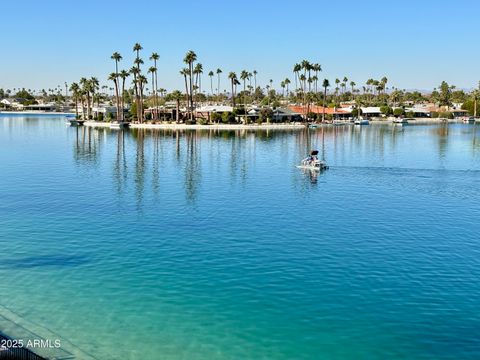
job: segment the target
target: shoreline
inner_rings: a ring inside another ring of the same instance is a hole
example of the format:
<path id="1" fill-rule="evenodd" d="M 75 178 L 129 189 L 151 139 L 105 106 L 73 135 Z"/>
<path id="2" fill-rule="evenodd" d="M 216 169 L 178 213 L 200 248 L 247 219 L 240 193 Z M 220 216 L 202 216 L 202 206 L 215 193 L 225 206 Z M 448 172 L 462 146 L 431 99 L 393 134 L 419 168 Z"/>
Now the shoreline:
<path id="1" fill-rule="evenodd" d="M 303 123 L 283 124 L 251 124 L 247 125 L 239 124 L 210 124 L 206 125 L 196 124 L 155 124 L 145 123 L 141 124 L 135 123 L 136 124 L 129 123 L 129 129 L 149 129 L 172 130 L 299 130 L 308 128 L 308 124 Z M 410 120 L 409 125 L 425 125 L 446 123 L 462 123 L 462 121 L 458 119 L 443 119 L 437 118 L 433 119 L 417 118 L 414 120 Z M 111 122 L 99 122 L 90 120 L 84 122 L 84 126 L 106 128 L 110 128 Z M 370 119 L 370 125 L 380 125 L 385 124 L 398 125 L 391 120 Z M 338 126 L 329 122 L 328 124 L 317 123 L 312 124 L 318 127 L 325 127 Z M 354 125 L 353 123 L 347 121 L 340 125 Z"/>
<path id="2" fill-rule="evenodd" d="M 175 130 L 203 130 L 201 129 L 210 130 L 297 130 L 306 128 L 305 124 L 263 124 L 261 125 L 225 124 L 203 125 L 197 124 L 144 124 L 129 124 L 129 129 L 152 129 Z M 83 126 L 96 127 L 105 127 L 110 128 L 111 122 L 104 122 L 86 121 Z"/>

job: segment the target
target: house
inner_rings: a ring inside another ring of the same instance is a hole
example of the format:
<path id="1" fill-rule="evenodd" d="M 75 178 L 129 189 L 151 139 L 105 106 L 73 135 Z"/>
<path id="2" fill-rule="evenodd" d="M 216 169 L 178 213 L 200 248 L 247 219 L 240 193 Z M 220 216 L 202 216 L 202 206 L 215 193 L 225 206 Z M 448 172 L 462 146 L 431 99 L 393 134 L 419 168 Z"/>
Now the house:
<path id="1" fill-rule="evenodd" d="M 4 107 L 9 108 L 17 109 L 18 110 L 22 110 L 24 106 L 23 105 L 24 101 L 25 103 L 25 99 L 17 98 L 5 98 L 0 101 L 0 103 L 4 105 Z"/>
<path id="2" fill-rule="evenodd" d="M 381 110 L 380 112 L 380 107 L 361 107 L 362 116 L 367 117 L 380 117 L 382 114 Z"/>

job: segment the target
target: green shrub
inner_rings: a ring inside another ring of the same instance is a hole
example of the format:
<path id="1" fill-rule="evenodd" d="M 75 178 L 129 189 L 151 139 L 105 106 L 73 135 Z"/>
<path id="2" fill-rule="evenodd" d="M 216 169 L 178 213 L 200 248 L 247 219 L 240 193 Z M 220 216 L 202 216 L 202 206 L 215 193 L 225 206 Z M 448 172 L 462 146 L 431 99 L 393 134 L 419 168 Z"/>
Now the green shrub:
<path id="1" fill-rule="evenodd" d="M 393 113 L 393 109 L 391 107 L 387 106 L 381 106 L 380 109 L 381 113 L 387 116 L 392 114 Z"/>
<path id="2" fill-rule="evenodd" d="M 100 112 L 99 114 L 98 112 L 98 118 L 97 116 L 98 121 L 103 121 L 104 119 L 104 114 Z"/>
<path id="3" fill-rule="evenodd" d="M 438 118 L 439 116 L 439 112 L 431 112 L 431 117 L 434 118 Z"/>
<path id="4" fill-rule="evenodd" d="M 216 123 L 220 122 L 221 120 L 222 122 L 222 116 L 218 113 L 214 113 L 216 112 L 213 113 L 212 112 L 210 116 L 211 122 Z"/>
<path id="5" fill-rule="evenodd" d="M 222 122 L 226 124 L 230 123 L 234 123 L 235 121 L 235 115 L 231 112 L 223 112 L 222 115 Z"/>
<path id="6" fill-rule="evenodd" d="M 397 117 L 401 116 L 405 114 L 405 110 L 402 108 L 397 108 L 393 110 L 393 115 Z"/>
<path id="7" fill-rule="evenodd" d="M 411 118 L 413 118 L 415 115 L 415 113 L 410 111 L 406 113 L 406 117 Z"/>

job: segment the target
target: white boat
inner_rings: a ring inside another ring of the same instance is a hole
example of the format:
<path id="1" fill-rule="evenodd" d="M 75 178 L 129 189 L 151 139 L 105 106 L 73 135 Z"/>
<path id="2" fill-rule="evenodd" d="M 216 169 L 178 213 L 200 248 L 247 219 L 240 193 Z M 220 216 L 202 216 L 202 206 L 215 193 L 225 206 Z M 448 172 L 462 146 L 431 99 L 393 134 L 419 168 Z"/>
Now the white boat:
<path id="1" fill-rule="evenodd" d="M 129 124 L 128 122 L 112 122 L 110 125 L 110 129 L 124 129 L 128 128 Z"/>
<path id="2" fill-rule="evenodd" d="M 369 121 L 368 119 L 358 118 L 356 120 L 355 118 L 354 124 L 357 125 L 369 125 Z"/>
<path id="3" fill-rule="evenodd" d="M 333 120 L 333 125 L 336 126 L 342 126 L 347 124 L 344 121 L 340 120 Z"/>
<path id="4" fill-rule="evenodd" d="M 318 152 L 317 150 L 313 150 L 309 156 L 303 160 L 302 161 L 300 165 L 297 165 L 297 168 L 312 170 L 316 171 L 320 171 L 328 169 L 329 167 L 325 161 L 318 159 Z"/>
<path id="5" fill-rule="evenodd" d="M 393 121 L 394 123 L 399 124 L 408 124 L 408 120 L 405 118 L 395 118 Z"/>

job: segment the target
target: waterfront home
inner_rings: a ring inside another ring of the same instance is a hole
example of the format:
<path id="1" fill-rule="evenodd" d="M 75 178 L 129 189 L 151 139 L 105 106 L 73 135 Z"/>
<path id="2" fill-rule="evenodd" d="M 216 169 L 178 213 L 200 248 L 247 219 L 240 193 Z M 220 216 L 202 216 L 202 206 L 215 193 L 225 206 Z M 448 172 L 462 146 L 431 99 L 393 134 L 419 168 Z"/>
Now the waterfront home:
<path id="1" fill-rule="evenodd" d="M 323 115 L 323 113 L 336 119 L 345 119 L 351 117 L 351 108 L 346 107 L 342 107 L 338 108 L 334 107 L 333 108 L 314 105 L 312 105 L 309 107 L 304 106 L 290 105 L 288 108 L 295 113 L 300 114 L 306 114 L 307 112 L 314 113 L 321 116 Z"/>
<path id="2" fill-rule="evenodd" d="M 11 108 L 17 110 L 23 110 L 25 99 L 19 98 L 5 98 L 0 101 L 1 104 L 3 104 L 5 108 Z"/>

